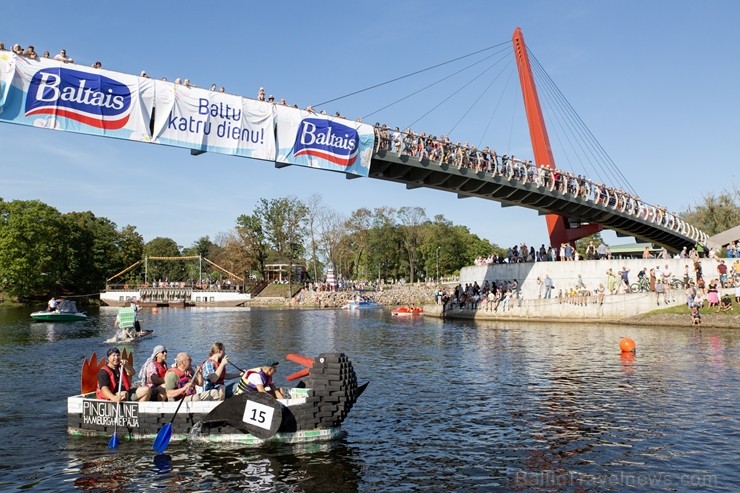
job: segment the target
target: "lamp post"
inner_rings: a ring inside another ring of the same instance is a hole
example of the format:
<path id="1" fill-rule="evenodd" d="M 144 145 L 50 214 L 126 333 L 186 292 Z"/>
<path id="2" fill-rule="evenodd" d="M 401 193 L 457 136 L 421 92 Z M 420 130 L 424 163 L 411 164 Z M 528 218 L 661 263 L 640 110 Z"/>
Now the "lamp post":
<path id="1" fill-rule="evenodd" d="M 436 280 L 438 284 L 439 282 L 439 260 L 440 248 L 442 247 L 437 247 L 437 252 L 436 250 L 437 255 L 436 260 Z"/>

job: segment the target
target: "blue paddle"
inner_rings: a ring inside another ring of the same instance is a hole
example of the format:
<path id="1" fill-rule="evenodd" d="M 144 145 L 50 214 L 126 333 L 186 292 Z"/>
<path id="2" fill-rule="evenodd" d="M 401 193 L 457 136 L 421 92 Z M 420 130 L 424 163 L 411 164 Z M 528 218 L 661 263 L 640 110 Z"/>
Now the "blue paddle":
<path id="1" fill-rule="evenodd" d="M 116 407 L 116 419 L 114 425 L 114 433 L 110 440 L 109 439 L 108 448 L 112 449 L 116 449 L 120 443 L 117 434 L 117 425 L 120 415 L 120 400 Z M 122 363 L 119 367 L 118 395 L 120 395 L 121 390 L 122 386 L 123 374 L 124 370 Z"/>
<path id="2" fill-rule="evenodd" d="M 185 399 L 181 399 L 171 420 L 162 427 L 158 433 L 153 444 L 153 450 L 158 454 L 163 454 L 167 448 L 169 443 L 171 439 L 172 431 L 172 424 L 175 418 L 178 413 L 181 406 Z"/>

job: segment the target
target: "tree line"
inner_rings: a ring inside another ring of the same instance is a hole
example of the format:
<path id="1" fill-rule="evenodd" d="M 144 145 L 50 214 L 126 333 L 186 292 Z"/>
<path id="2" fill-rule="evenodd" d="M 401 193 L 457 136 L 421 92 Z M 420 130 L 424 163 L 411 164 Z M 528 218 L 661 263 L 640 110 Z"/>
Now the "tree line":
<path id="1" fill-rule="evenodd" d="M 311 280 L 323 281 L 329 264 L 344 278 L 353 280 L 404 279 L 410 282 L 454 274 L 478 256 L 505 253 L 498 246 L 470 232 L 467 227 L 453 224 L 439 214 L 430 220 L 422 207 L 402 207 L 358 208 L 346 216 L 323 205 L 321 196 L 314 195 L 304 202 L 293 196 L 273 199 L 261 199 L 251 214 L 243 214 L 238 217 L 232 230 L 218 234 L 214 240 L 204 235 L 188 247 L 182 247 L 170 238 L 158 237 L 146 242 L 131 224 L 120 228 L 112 221 L 88 211 L 64 213 L 38 200 L 0 201 L 0 289 L 9 296 L 23 300 L 66 294 L 95 294 L 105 287 L 106 279 L 145 257 L 161 256 L 170 257 L 202 255 L 236 274 L 264 278 L 266 264 L 277 263 L 304 265 Z M 186 280 L 199 278 L 200 272 L 192 262 L 148 263 L 148 279 Z M 123 280 L 142 281 L 140 270 L 133 270 L 124 276 Z M 214 281 L 223 275 L 210 267 L 205 274 Z"/>
<path id="2" fill-rule="evenodd" d="M 359 208 L 346 215 L 328 208 L 317 193 L 303 201 L 294 196 L 260 200 L 251 214 L 243 214 L 236 218 L 234 227 L 212 239 L 204 235 L 188 247 L 181 247 L 171 238 L 157 237 L 147 243 L 131 224 L 119 229 L 110 219 L 95 216 L 91 211 L 63 213 L 37 200 L 0 201 L 0 291 L 21 300 L 60 294 L 94 294 L 104 288 L 106 279 L 145 257 L 161 256 L 170 257 L 201 255 L 239 275 L 265 278 L 266 265 L 273 263 L 304 265 L 311 280 L 323 281 L 330 264 L 344 278 L 353 280 L 404 279 L 410 282 L 455 275 L 477 257 L 506 254 L 506 250 L 470 232 L 466 226 L 455 225 L 441 215 L 429 218 L 421 207 L 399 207 Z M 735 190 L 706 195 L 703 202 L 679 214 L 681 218 L 712 235 L 740 224 L 740 194 Z M 190 280 L 202 274 L 192 261 L 148 264 L 148 279 Z M 140 271 L 132 270 L 124 280 L 143 282 Z M 206 274 L 213 282 L 223 275 L 212 268 Z M 576 246 L 583 257 L 587 241 L 578 241 Z"/>

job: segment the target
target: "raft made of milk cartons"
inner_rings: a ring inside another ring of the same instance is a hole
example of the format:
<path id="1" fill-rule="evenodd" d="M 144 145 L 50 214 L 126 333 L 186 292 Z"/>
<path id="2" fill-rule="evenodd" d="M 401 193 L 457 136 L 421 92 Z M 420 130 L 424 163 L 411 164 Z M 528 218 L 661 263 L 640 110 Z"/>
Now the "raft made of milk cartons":
<path id="1" fill-rule="evenodd" d="M 256 445 L 269 441 L 288 443 L 328 440 L 339 436 L 341 424 L 369 382 L 358 387 L 353 365 L 344 353 L 323 353 L 313 359 L 291 354 L 287 358 L 307 367 L 293 374 L 304 378 L 298 387 L 289 389 L 289 399 L 276 399 L 266 393 L 250 392 L 231 397 L 223 401 L 184 402 L 172 423 L 172 440 L 189 440 L 236 443 L 247 445 Z M 95 353 L 83 365 L 81 394 L 68 397 L 68 434 L 73 435 L 110 437 L 115 431 L 121 439 L 154 440 L 161 428 L 172 420 L 179 402 L 171 401 L 121 402 L 119 410 L 114 402 L 94 398 L 98 371 L 105 363 L 105 357 L 97 362 Z M 123 359 L 131 359 L 132 355 L 124 350 Z"/>

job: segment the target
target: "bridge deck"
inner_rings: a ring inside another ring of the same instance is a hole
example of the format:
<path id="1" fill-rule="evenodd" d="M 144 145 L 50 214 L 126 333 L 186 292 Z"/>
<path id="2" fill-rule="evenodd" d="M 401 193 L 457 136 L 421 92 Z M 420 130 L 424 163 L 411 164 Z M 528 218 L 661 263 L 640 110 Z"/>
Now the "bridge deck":
<path id="1" fill-rule="evenodd" d="M 521 206 L 537 210 L 542 214 L 555 213 L 583 223 L 597 223 L 620 234 L 659 244 L 673 251 L 679 251 L 683 246 L 706 243 L 706 235 L 678 218 L 655 207 L 614 192 L 609 196 L 608 192 L 591 190 L 588 194 L 573 194 L 559 190 L 549 171 L 542 170 L 543 178 L 532 181 L 525 172 L 523 177 L 517 176 L 513 171 L 501 173 L 483 171 L 441 163 L 381 149 L 374 153 L 368 176 L 373 178 L 405 184 L 408 189 L 424 187 L 455 193 L 461 198 L 476 197 L 500 202 L 504 206 Z"/>

